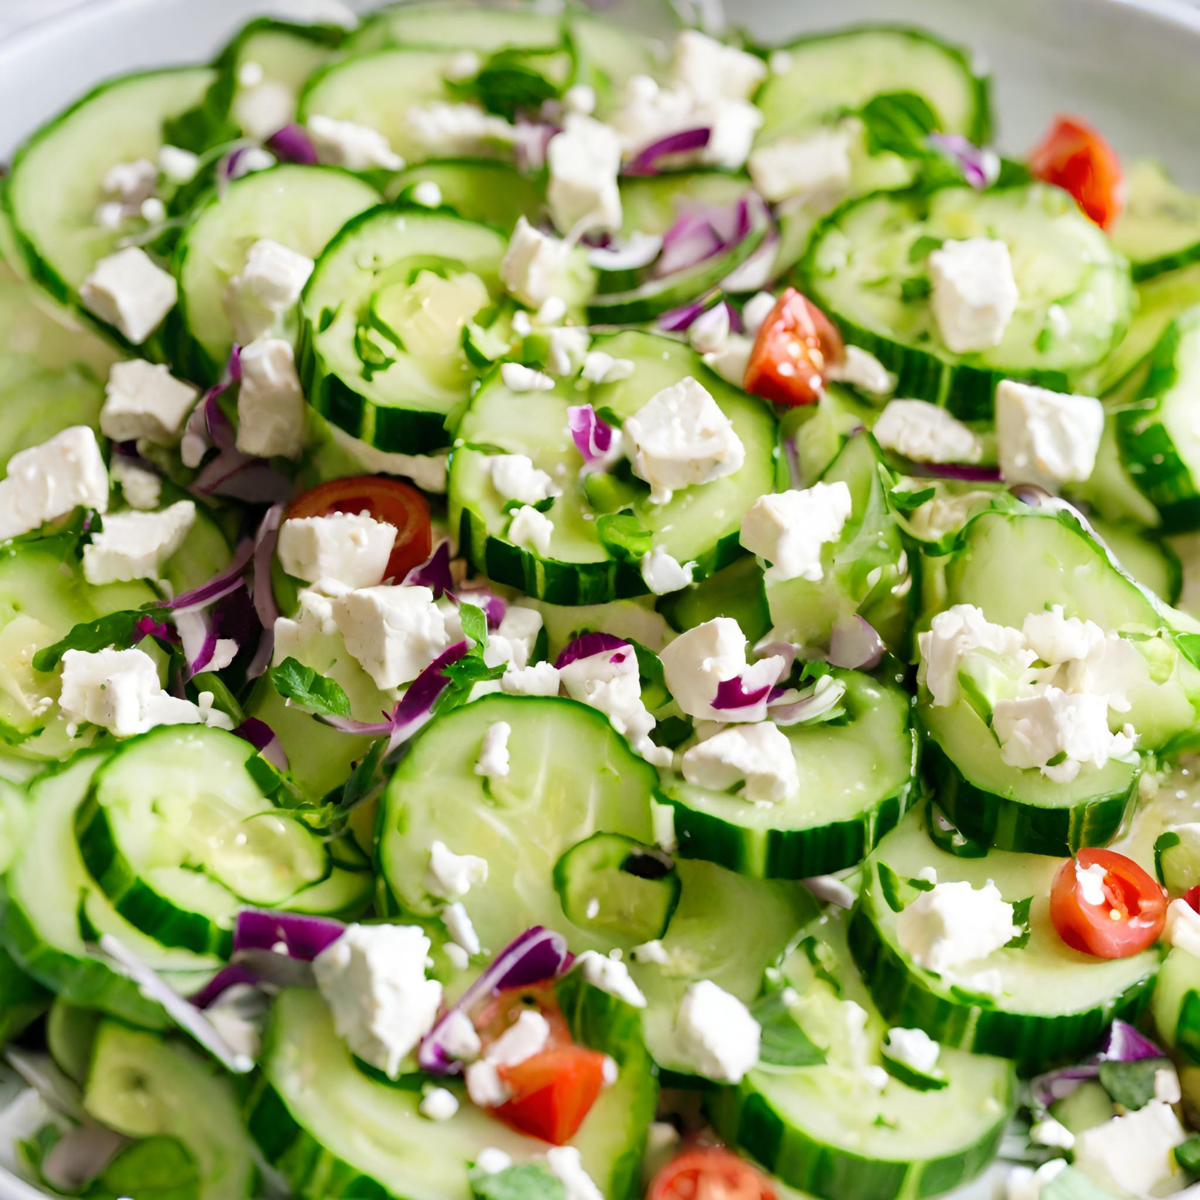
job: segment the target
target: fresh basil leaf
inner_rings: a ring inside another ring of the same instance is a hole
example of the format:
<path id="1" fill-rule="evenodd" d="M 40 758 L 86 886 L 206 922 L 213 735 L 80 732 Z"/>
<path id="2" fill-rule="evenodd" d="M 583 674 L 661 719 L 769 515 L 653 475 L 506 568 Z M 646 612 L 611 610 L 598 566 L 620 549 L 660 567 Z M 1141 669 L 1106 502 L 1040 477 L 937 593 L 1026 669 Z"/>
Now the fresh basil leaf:
<path id="1" fill-rule="evenodd" d="M 915 491 L 890 490 L 888 494 L 889 505 L 896 511 L 906 514 L 910 514 L 936 495 L 936 488 L 930 487 Z"/>
<path id="2" fill-rule="evenodd" d="M 1155 1075 L 1158 1070 L 1166 1068 L 1173 1069 L 1170 1059 L 1164 1058 L 1143 1059 L 1131 1062 L 1106 1061 L 1100 1064 L 1099 1081 L 1114 1102 L 1129 1110 L 1138 1110 L 1155 1098 Z"/>
<path id="3" fill-rule="evenodd" d="M 480 607 L 466 603 L 461 603 L 459 613 L 464 636 L 474 644 L 473 648 L 481 650 L 488 646 L 488 627 L 486 615 Z"/>
<path id="4" fill-rule="evenodd" d="M 518 500 L 507 500 L 502 507 L 502 511 L 509 514 L 513 513 L 524 507 L 532 507 L 537 511 L 544 514 L 550 511 L 554 506 L 556 497 L 550 496 L 531 504 Z"/>
<path id="5" fill-rule="evenodd" d="M 931 153 L 926 137 L 938 129 L 938 119 L 932 108 L 922 96 L 910 91 L 877 94 L 858 113 L 866 128 L 868 149 L 871 154 L 890 152 L 906 158 L 925 158 Z"/>
<path id="6" fill-rule="evenodd" d="M 532 1162 L 512 1166 L 491 1175 L 472 1172 L 471 1185 L 474 1200 L 567 1200 L 566 1186 L 541 1163 Z"/>
<path id="7" fill-rule="evenodd" d="M 907 879 L 907 884 L 918 892 L 925 892 L 932 891 L 936 884 L 932 881 L 918 877 Z"/>
<path id="8" fill-rule="evenodd" d="M 545 101 L 557 98 L 559 90 L 545 75 L 529 64 L 528 60 L 510 51 L 502 51 L 493 55 L 473 78 L 450 84 L 450 89 L 459 99 L 477 101 L 485 110 L 512 121 L 520 110 L 528 111 L 539 108 Z"/>
<path id="9" fill-rule="evenodd" d="M 270 669 L 270 678 L 277 691 L 283 698 L 316 714 L 343 717 L 350 717 L 350 704 L 346 693 L 337 682 L 302 664 L 293 657 L 288 657 L 280 664 Z"/>
<path id="10" fill-rule="evenodd" d="M 619 560 L 637 564 L 652 548 L 652 533 L 635 513 L 627 511 L 599 515 L 595 523 L 598 538 L 612 556 Z"/>
<path id="11" fill-rule="evenodd" d="M 771 1065 L 795 1067 L 818 1065 L 826 1061 L 825 1052 L 808 1037 L 797 1022 L 784 998 L 785 992 L 769 993 L 752 1006 L 750 1012 L 761 1027 L 760 1062 Z"/>
<path id="12" fill-rule="evenodd" d="M 136 645 L 144 636 L 136 627 L 144 617 L 158 622 L 167 615 L 165 610 L 151 609 L 124 610 L 108 614 L 94 621 L 76 624 L 63 639 L 39 651 L 33 656 L 32 663 L 36 670 L 46 672 L 55 669 L 67 649 L 94 652 L 113 646 L 123 650 Z"/>
<path id="13" fill-rule="evenodd" d="M 677 716 L 669 716 L 657 722 L 650 736 L 655 745 L 662 746 L 672 749 L 676 748 L 689 738 L 694 733 L 694 727 L 691 721 L 685 718 Z"/>
<path id="14" fill-rule="evenodd" d="M 1022 931 L 1007 943 L 1005 948 L 1016 949 L 1022 949 L 1028 944 L 1031 932 L 1030 913 L 1033 897 L 1031 896 L 1014 903 L 1013 907 L 1014 917 L 1014 922 Z"/>

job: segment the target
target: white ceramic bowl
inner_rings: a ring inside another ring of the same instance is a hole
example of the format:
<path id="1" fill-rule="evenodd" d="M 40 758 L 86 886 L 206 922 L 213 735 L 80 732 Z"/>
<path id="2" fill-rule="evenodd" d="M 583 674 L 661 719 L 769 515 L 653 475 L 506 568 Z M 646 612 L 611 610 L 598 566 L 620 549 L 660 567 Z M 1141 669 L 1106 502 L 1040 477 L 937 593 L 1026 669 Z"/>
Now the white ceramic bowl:
<path id="1" fill-rule="evenodd" d="M 1200 11 L 1176 0 L 843 0 L 737 0 L 727 6 L 736 21 L 763 43 L 782 42 L 802 32 L 867 20 L 918 23 L 978 51 L 993 73 L 999 145 L 1018 154 L 1030 145 L 1057 111 L 1075 111 L 1097 123 L 1123 155 L 1159 156 L 1181 182 L 1200 187 L 1200 160 L 1194 157 L 1195 131 L 1200 122 L 1200 97 L 1193 85 L 1200 59 Z M 28 133 L 99 80 L 134 69 L 207 59 L 242 22 L 268 9 L 285 10 L 290 0 L 94 0 L 82 7 L 24 30 L 0 45 L 0 160 L 6 158 Z M 40 1200 L 41 1194 L 0 1170 L 0 1200 Z M 651 0 L 633 0 L 632 10 L 642 22 Z M 969 1189 L 962 1199 L 987 1196 L 987 1182 Z"/>

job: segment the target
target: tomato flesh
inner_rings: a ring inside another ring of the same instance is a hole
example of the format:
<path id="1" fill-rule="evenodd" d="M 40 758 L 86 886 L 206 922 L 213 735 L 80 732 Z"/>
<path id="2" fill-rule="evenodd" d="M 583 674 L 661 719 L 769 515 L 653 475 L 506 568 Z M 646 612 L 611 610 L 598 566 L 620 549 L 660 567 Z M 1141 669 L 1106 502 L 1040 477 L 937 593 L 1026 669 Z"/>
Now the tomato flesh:
<path id="1" fill-rule="evenodd" d="M 1200 885 L 1195 885 L 1186 891 L 1183 898 L 1188 905 L 1196 912 L 1200 912 Z"/>
<path id="2" fill-rule="evenodd" d="M 291 501 L 285 514 L 286 519 L 326 516 L 336 512 L 360 514 L 364 512 L 376 520 L 392 524 L 396 530 L 394 546 L 386 568 L 385 578 L 399 584 L 408 572 L 428 560 L 432 550 L 432 529 L 428 502 L 418 489 L 399 480 L 377 476 L 353 476 L 327 482 L 301 494 Z"/>
<path id="3" fill-rule="evenodd" d="M 827 366 L 844 358 L 844 347 L 840 334 L 824 313 L 794 288 L 787 288 L 758 330 L 744 379 L 744 390 L 778 404 L 792 406 L 814 403 L 821 395 Z"/>
<path id="4" fill-rule="evenodd" d="M 1078 117 L 1059 116 L 1041 143 L 1030 154 L 1030 168 L 1035 177 L 1060 187 L 1071 194 L 1085 214 L 1101 228 L 1110 229 L 1123 208 L 1123 179 L 1120 161 L 1111 146 L 1099 131 Z"/>
<path id="5" fill-rule="evenodd" d="M 1072 948 L 1099 958 L 1112 959 L 1132 956 L 1149 948 L 1161 935 L 1165 923 L 1166 896 L 1163 888 L 1131 858 L 1110 850 L 1090 848 L 1081 850 L 1060 868 L 1052 886 L 1050 905 L 1051 919 L 1061 939 Z M 1081 882 L 1079 874 L 1097 866 L 1102 867 L 1105 873 L 1093 881 Z M 1094 904 L 1084 892 L 1102 891 L 1104 901 Z"/>
<path id="6" fill-rule="evenodd" d="M 762 1174 L 747 1162 L 722 1147 L 713 1146 L 686 1150 L 664 1166 L 653 1179 L 646 1200 L 776 1200 L 776 1194 Z"/>

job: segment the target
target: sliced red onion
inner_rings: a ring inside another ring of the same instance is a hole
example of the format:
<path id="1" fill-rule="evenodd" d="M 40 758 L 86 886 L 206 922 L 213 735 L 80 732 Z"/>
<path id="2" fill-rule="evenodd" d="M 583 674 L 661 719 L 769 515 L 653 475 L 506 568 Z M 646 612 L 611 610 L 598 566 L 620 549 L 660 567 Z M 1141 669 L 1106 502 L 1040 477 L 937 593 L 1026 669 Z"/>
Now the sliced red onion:
<path id="1" fill-rule="evenodd" d="M 613 242 L 601 248 L 593 249 L 588 255 L 588 264 L 598 271 L 623 271 L 640 269 L 647 266 L 657 258 L 663 247 L 663 237 L 635 231 L 628 239 L 620 242 Z"/>
<path id="2" fill-rule="evenodd" d="M 608 651 L 629 647 L 628 641 L 611 634 L 602 632 L 590 632 L 580 636 L 567 645 L 559 655 L 554 666 L 560 670 L 575 661 Z"/>
<path id="3" fill-rule="evenodd" d="M 515 163 L 519 171 L 531 173 L 539 171 L 545 166 L 548 147 L 551 140 L 560 130 L 558 126 L 551 124 L 518 119 L 514 126 L 513 142 Z"/>
<path id="4" fill-rule="evenodd" d="M 179 638 L 176 632 L 163 622 L 156 620 L 148 615 L 140 618 L 134 624 L 134 629 L 144 637 L 152 637 L 170 643 L 179 643 Z"/>
<path id="5" fill-rule="evenodd" d="M 960 134 L 930 133 L 927 137 L 927 142 L 938 151 L 958 164 L 967 183 L 977 190 L 985 189 L 995 182 L 1000 170 L 1000 159 L 994 151 L 976 146 Z"/>
<path id="6" fill-rule="evenodd" d="M 1120 1019 L 1114 1020 L 1106 1032 L 1099 1052 L 1082 1063 L 1042 1074 L 1031 1080 L 1031 1089 L 1036 1103 L 1044 1109 L 1069 1095 L 1083 1082 L 1098 1078 L 1101 1063 L 1105 1061 L 1131 1062 L 1164 1057 L 1164 1051 L 1130 1024 Z"/>
<path id="7" fill-rule="evenodd" d="M 1107 1033 L 1099 1055 L 1105 1060 L 1126 1063 L 1152 1058 L 1160 1058 L 1165 1056 L 1165 1052 L 1157 1045 L 1138 1031 L 1133 1025 L 1119 1019 L 1113 1021 Z"/>
<path id="8" fill-rule="evenodd" d="M 260 754 L 265 759 L 279 770 L 284 771 L 288 770 L 289 762 L 285 751 L 277 735 L 267 723 L 258 718 L 248 717 L 232 732 L 249 742 Z"/>
<path id="9" fill-rule="evenodd" d="M 258 979 L 254 972 L 246 965 L 241 963 L 230 963 L 215 974 L 208 984 L 198 992 L 188 997 L 189 1003 L 199 1009 L 205 1009 L 209 1007 L 230 988 L 239 985 L 257 986 Z"/>
<path id="10" fill-rule="evenodd" d="M 346 928 L 344 923 L 330 918 L 270 910 L 244 908 L 239 911 L 235 926 L 233 948 L 235 953 L 251 950 L 275 951 L 299 960 L 311 962 L 342 935 Z"/>
<path id="11" fill-rule="evenodd" d="M 271 507 L 264 515 L 255 534 L 251 594 L 255 613 L 261 626 L 260 640 L 253 659 L 247 669 L 247 678 L 254 679 L 262 675 L 270 664 L 274 649 L 274 626 L 280 614 L 273 591 L 271 567 L 279 531 L 284 515 L 284 505 L 278 504 Z"/>
<path id="12" fill-rule="evenodd" d="M 445 1013 L 422 1042 L 417 1054 L 418 1064 L 425 1071 L 439 1075 L 457 1073 L 462 1065 L 450 1056 L 442 1042 L 452 1017 L 458 1012 L 470 1018 L 471 1009 L 503 989 L 527 986 L 557 977 L 572 961 L 563 935 L 536 925 L 520 935 L 500 952 L 454 1006 Z"/>
<path id="13" fill-rule="evenodd" d="M 661 278 L 695 266 L 718 253 L 726 247 L 727 243 L 715 230 L 707 210 L 693 209 L 683 213 L 664 235 L 663 248 L 655 266 L 654 275 Z"/>
<path id="14" fill-rule="evenodd" d="M 711 704 L 712 709 L 722 711 L 733 710 L 758 705 L 770 695 L 773 685 L 767 684 L 747 691 L 740 676 L 718 682 L 716 694 Z"/>
<path id="15" fill-rule="evenodd" d="M 176 617 L 186 613 L 206 608 L 243 586 L 243 573 L 253 554 L 255 546 L 254 541 L 247 538 L 240 542 L 228 567 L 222 572 L 198 587 L 181 594 L 166 605 Z"/>
<path id="16" fill-rule="evenodd" d="M 980 464 L 958 463 L 914 463 L 910 465 L 907 473 L 917 477 L 945 479 L 955 481 L 978 483 L 1001 483 L 1003 478 L 999 467 Z"/>
<path id="17" fill-rule="evenodd" d="M 266 460 L 249 456 L 234 449 L 220 451 L 214 459 L 203 467 L 189 488 L 194 494 L 229 498 L 252 504 L 273 504 L 287 499 L 292 489 L 291 481 L 271 467 Z"/>
<path id="18" fill-rule="evenodd" d="M 189 679 L 204 670 L 212 659 L 217 643 L 215 627 L 209 613 L 198 610 L 191 610 L 177 614 L 175 620 L 185 660 L 185 678 Z"/>
<path id="19" fill-rule="evenodd" d="M 871 670 L 878 666 L 886 651 L 886 646 L 871 625 L 861 616 L 855 615 L 847 620 L 837 622 L 832 631 L 827 661 L 835 667 L 848 669 Z"/>
<path id="20" fill-rule="evenodd" d="M 660 330 L 666 332 L 684 332 L 720 297 L 720 291 L 711 291 L 698 300 L 663 313 L 657 318 L 657 325 Z"/>
<path id="21" fill-rule="evenodd" d="M 585 462 L 589 464 L 603 460 L 612 450 L 614 429 L 599 416 L 591 404 L 568 407 L 568 426 L 574 442 Z"/>
<path id="22" fill-rule="evenodd" d="M 755 655 L 760 659 L 775 657 L 783 657 L 785 665 L 780 677 L 785 679 L 798 657 L 797 647 L 792 643 L 780 640 L 768 642 L 761 642 L 755 645 L 754 650 Z"/>
<path id="23" fill-rule="evenodd" d="M 297 123 L 291 123 L 278 130 L 267 139 L 266 145 L 275 155 L 282 162 L 304 165 L 316 165 L 318 160 L 314 145 L 306 129 Z"/>
<path id="24" fill-rule="evenodd" d="M 1089 1063 L 1060 1069 L 1034 1077 L 1029 1084 L 1036 1104 L 1043 1109 L 1073 1093 L 1080 1083 L 1099 1078 L 1099 1063 Z"/>
<path id="25" fill-rule="evenodd" d="M 698 127 L 676 132 L 651 142 L 636 154 L 623 168 L 623 174 L 634 176 L 655 175 L 659 170 L 659 160 L 674 155 L 694 152 L 706 147 L 712 135 L 711 127 Z"/>
<path id="26" fill-rule="evenodd" d="M 42 1159 L 40 1167 L 41 1175 L 57 1192 L 75 1193 L 99 1176 L 131 1139 L 106 1127 L 88 1121 L 65 1131 Z"/>
<path id="27" fill-rule="evenodd" d="M 435 547 L 430 558 L 424 563 L 408 572 L 403 581 L 405 586 L 422 586 L 430 588 L 436 599 L 453 590 L 453 580 L 450 568 L 451 548 L 449 540 L 444 539 Z"/>
<path id="28" fill-rule="evenodd" d="M 780 240 L 779 234 L 772 228 L 764 236 L 762 241 L 750 256 L 721 281 L 721 287 L 730 294 L 753 293 L 767 289 L 775 277 L 775 266 Z"/>
<path id="29" fill-rule="evenodd" d="M 807 690 L 788 689 L 779 696 L 771 699 L 768 706 L 770 719 L 780 726 L 789 726 L 816 719 L 836 707 L 845 694 L 845 684 L 826 675 Z"/>

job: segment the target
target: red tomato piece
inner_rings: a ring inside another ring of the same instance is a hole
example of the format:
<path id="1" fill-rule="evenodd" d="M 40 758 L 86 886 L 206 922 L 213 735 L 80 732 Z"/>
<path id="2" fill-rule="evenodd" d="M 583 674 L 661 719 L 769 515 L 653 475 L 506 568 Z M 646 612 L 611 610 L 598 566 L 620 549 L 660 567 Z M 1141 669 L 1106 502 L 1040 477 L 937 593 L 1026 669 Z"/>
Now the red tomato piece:
<path id="1" fill-rule="evenodd" d="M 647 1200 L 776 1200 L 775 1192 L 761 1173 L 748 1163 L 722 1147 L 713 1146 L 686 1150 L 661 1169 L 655 1177 L 647 1194 Z"/>
<path id="2" fill-rule="evenodd" d="M 1068 946 L 1099 958 L 1112 959 L 1132 956 L 1149 948 L 1160 936 L 1164 927 L 1167 901 L 1164 889 L 1132 859 L 1111 850 L 1091 848 L 1080 850 L 1074 859 L 1066 861 L 1056 875 L 1051 891 L 1050 914 L 1057 933 Z M 1095 867 L 1103 867 L 1104 874 L 1094 871 L 1095 882 L 1081 882 L 1079 875 Z M 1103 902 L 1093 903 L 1085 893 L 1102 890 Z"/>
<path id="3" fill-rule="evenodd" d="M 1200 912 L 1200 885 L 1195 885 L 1186 891 L 1183 898 L 1188 905 L 1195 911 Z"/>
<path id="4" fill-rule="evenodd" d="M 286 510 L 285 518 L 326 516 L 336 512 L 361 514 L 365 512 L 373 518 L 393 525 L 397 530 L 393 550 L 387 565 L 385 578 L 400 584 L 408 571 L 426 561 L 432 552 L 432 531 L 428 502 L 418 489 L 399 480 L 378 476 L 352 476 L 324 483 L 294 498 Z"/>
<path id="5" fill-rule="evenodd" d="M 778 404 L 792 406 L 814 403 L 819 397 L 824 385 L 824 375 L 828 365 L 844 358 L 844 347 L 840 334 L 825 314 L 794 288 L 787 288 L 758 330 L 744 379 L 744 390 Z"/>
<path id="6" fill-rule="evenodd" d="M 1085 214 L 1101 228 L 1109 229 L 1119 215 L 1124 205 L 1122 168 L 1115 151 L 1099 131 L 1078 117 L 1059 116 L 1046 136 L 1030 153 L 1030 168 L 1035 177 L 1060 187 L 1071 194 Z"/>

